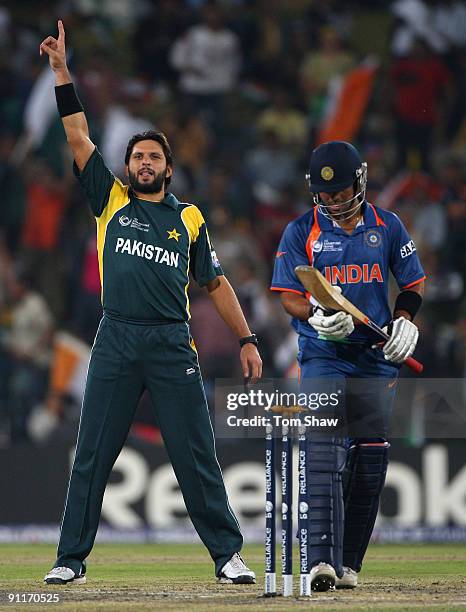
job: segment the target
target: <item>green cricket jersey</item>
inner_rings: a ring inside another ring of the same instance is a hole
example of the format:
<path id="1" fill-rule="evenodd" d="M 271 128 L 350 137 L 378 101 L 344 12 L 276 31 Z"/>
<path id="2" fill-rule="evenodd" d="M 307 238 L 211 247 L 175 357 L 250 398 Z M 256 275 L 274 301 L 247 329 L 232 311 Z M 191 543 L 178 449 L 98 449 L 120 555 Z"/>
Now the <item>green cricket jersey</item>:
<path id="1" fill-rule="evenodd" d="M 102 301 L 104 312 L 128 320 L 145 322 L 186 321 L 190 319 L 188 289 L 190 272 L 196 281 L 202 286 L 223 273 L 215 253 L 212 249 L 204 219 L 200 211 L 195 205 L 180 202 L 169 192 L 162 201 L 156 203 L 136 197 L 130 188 L 117 179 L 106 166 L 96 147 L 81 174 L 74 163 L 74 171 L 87 195 L 97 223 L 97 245 L 102 292 Z"/>

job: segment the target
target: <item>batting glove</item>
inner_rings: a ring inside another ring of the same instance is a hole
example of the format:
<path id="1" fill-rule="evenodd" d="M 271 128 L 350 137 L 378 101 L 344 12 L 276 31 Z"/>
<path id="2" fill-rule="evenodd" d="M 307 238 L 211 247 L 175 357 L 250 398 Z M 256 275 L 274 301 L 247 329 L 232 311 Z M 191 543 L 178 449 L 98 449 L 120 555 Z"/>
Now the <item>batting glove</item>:
<path id="1" fill-rule="evenodd" d="M 342 311 L 335 312 L 333 311 L 329 312 L 319 305 L 313 308 L 312 316 L 308 319 L 308 323 L 317 331 L 320 337 L 329 340 L 342 340 L 353 332 L 354 328 L 352 316 Z M 336 287 L 337 290 L 341 291 L 341 287 Z"/>
<path id="2" fill-rule="evenodd" d="M 418 340 L 419 332 L 415 324 L 403 317 L 399 317 L 390 324 L 388 331 L 390 335 L 389 339 L 382 348 L 386 360 L 399 364 L 403 362 L 413 354 Z"/>

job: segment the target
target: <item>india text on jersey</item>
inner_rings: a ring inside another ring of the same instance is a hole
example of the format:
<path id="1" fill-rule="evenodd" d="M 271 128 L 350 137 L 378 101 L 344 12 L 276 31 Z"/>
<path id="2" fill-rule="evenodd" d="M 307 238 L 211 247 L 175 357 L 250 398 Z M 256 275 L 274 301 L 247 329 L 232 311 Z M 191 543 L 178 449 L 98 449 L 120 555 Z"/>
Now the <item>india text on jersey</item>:
<path id="1" fill-rule="evenodd" d="M 369 270 L 369 264 L 365 263 L 361 266 L 356 264 L 351 264 L 339 266 L 325 266 L 325 278 L 332 284 L 361 283 L 359 282 L 370 283 L 375 280 L 380 283 L 383 283 L 383 278 L 381 268 L 379 263 L 374 263 Z"/>

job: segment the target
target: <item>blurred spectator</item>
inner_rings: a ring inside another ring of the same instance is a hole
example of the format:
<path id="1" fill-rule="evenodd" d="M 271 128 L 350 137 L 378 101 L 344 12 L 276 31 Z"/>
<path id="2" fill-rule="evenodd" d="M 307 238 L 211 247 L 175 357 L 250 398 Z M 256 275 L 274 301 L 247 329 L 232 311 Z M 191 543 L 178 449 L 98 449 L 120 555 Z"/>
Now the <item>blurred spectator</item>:
<path id="1" fill-rule="evenodd" d="M 182 92 L 189 95 L 195 109 L 202 111 L 212 125 L 216 126 L 222 123 L 223 101 L 223 96 L 232 91 L 236 85 L 241 65 L 241 61 L 239 40 L 234 32 L 225 26 L 221 6 L 214 0 L 209 0 L 202 9 L 202 22 L 189 28 L 182 36 L 175 41 L 171 50 L 171 63 L 180 72 L 179 87 Z"/>
<path id="2" fill-rule="evenodd" d="M 320 2 L 304 3 L 307 4 L 306 19 L 309 24 L 312 38 L 316 39 L 323 27 L 329 27 L 336 31 L 339 37 L 347 37 L 351 28 L 352 22 L 354 18 L 354 2 L 350 2 L 346 0 L 321 0 Z M 375 4 L 375 0 L 370 1 L 371 6 Z"/>
<path id="3" fill-rule="evenodd" d="M 202 189 L 201 208 L 205 218 L 209 221 L 208 226 L 212 229 L 210 221 L 212 214 L 216 220 L 214 224 L 218 225 L 218 211 L 220 211 L 220 218 L 229 222 L 233 222 L 240 217 L 251 222 L 253 218 L 253 210 L 247 197 L 245 196 L 243 188 L 234 178 L 230 173 L 226 164 L 222 164 L 217 167 L 213 166 L 206 179 L 205 185 Z M 221 216 L 226 211 L 227 219 Z"/>
<path id="4" fill-rule="evenodd" d="M 466 108 L 464 103 L 466 96 L 466 34 L 464 34 L 464 42 L 463 47 L 452 53 L 447 58 L 450 71 L 454 79 L 454 86 L 452 107 L 446 128 L 447 135 L 449 139 L 456 140 L 458 150 L 464 152 L 466 143 L 465 133 L 466 129 Z"/>
<path id="5" fill-rule="evenodd" d="M 465 34 L 466 32 L 466 5 L 464 1 L 458 0 L 435 0 L 432 10 L 432 20 L 435 24 L 435 28 L 444 39 L 450 47 L 466 47 L 466 42 Z"/>
<path id="6" fill-rule="evenodd" d="M 47 388 L 48 370 L 51 354 L 51 346 L 53 325 L 51 312 L 42 296 L 32 290 L 30 280 L 23 272 L 9 277 L 7 286 L 10 303 L 10 323 L 2 340 L 0 363 L 0 368 L 10 425 L 10 435 L 13 443 L 25 438 L 27 417 L 36 403 L 42 400 Z"/>
<path id="7" fill-rule="evenodd" d="M 448 42 L 443 33 L 440 32 L 440 27 L 433 20 L 434 16 L 428 2 L 421 0 L 396 0 L 392 6 L 392 10 L 397 19 L 392 44 L 392 49 L 395 55 L 405 55 L 411 52 L 417 41 L 421 40 L 430 45 L 435 52 L 441 54 L 446 52 L 448 47 Z"/>
<path id="8" fill-rule="evenodd" d="M 423 310 L 427 316 L 433 316 L 438 317 L 442 322 L 450 321 L 454 321 L 458 314 L 458 310 L 464 291 L 464 279 L 458 271 L 454 269 L 445 269 L 440 256 L 434 252 L 425 249 L 422 253 L 422 262 L 427 277 L 429 281 L 426 285 L 424 305 Z"/>
<path id="9" fill-rule="evenodd" d="M 316 51 L 311 51 L 303 59 L 299 70 L 302 90 L 306 100 L 312 122 L 319 122 L 323 115 L 329 86 L 332 80 L 336 77 L 344 76 L 356 63 L 352 53 L 344 49 L 337 31 L 327 26 L 322 28 L 319 34 L 319 45 Z"/>
<path id="10" fill-rule="evenodd" d="M 286 89 L 278 88 L 273 91 L 271 105 L 260 114 L 257 121 L 257 125 L 259 129 L 264 131 L 273 132 L 282 146 L 295 146 L 300 152 L 303 146 L 308 142 L 308 130 L 306 117 L 303 113 L 292 107 L 289 93 Z"/>
<path id="11" fill-rule="evenodd" d="M 216 311 L 206 289 L 196 288 L 192 293 L 190 310 L 192 315 L 191 329 L 196 347 L 202 357 L 203 368 L 203 374 L 206 379 L 212 381 L 216 378 L 230 378 L 242 375 L 235 358 L 239 350 L 237 340 L 233 333 L 226 327 Z"/>
<path id="12" fill-rule="evenodd" d="M 398 168 L 410 166 L 414 169 L 422 169 L 429 172 L 431 166 L 431 149 L 433 145 L 434 127 L 439 127 L 439 120 L 446 111 L 446 105 L 451 97 L 451 77 L 445 65 L 441 59 L 433 55 L 426 43 L 418 39 L 413 44 L 412 49 L 408 56 L 394 60 L 390 69 L 391 82 L 393 89 L 394 111 L 396 125 L 398 156 Z M 417 155 L 417 159 L 414 165 L 410 158 L 413 153 Z"/>
<path id="13" fill-rule="evenodd" d="M 271 264 L 275 255 L 284 227 L 297 216 L 298 208 L 298 202 L 295 196 L 295 187 L 291 184 L 284 184 L 283 188 L 279 191 L 273 193 L 269 199 L 265 198 L 258 202 L 256 209 L 257 218 L 260 224 L 261 230 L 258 241 L 265 259 Z M 265 196 L 265 192 L 261 195 Z"/>
<path id="14" fill-rule="evenodd" d="M 238 287 L 237 294 L 244 311 L 246 317 L 252 329 L 257 330 L 257 334 L 262 334 L 269 326 L 273 324 L 272 315 L 272 311 L 269 300 L 269 295 L 264 284 L 264 280 L 261 276 L 260 271 L 256 267 L 252 261 L 243 257 L 237 263 L 237 277 Z"/>
<path id="15" fill-rule="evenodd" d="M 260 338 L 261 356 L 267 368 L 267 375 L 272 375 L 273 355 L 273 347 L 276 342 L 269 330 L 276 329 L 276 323 L 274 317 L 274 312 L 268 291 L 259 269 L 255 265 L 253 261 L 243 257 L 237 263 L 236 282 L 237 280 L 237 295 L 246 318 L 250 326 Z"/>
<path id="16" fill-rule="evenodd" d="M 245 220 L 234 222 L 231 211 L 224 206 L 219 205 L 210 210 L 210 223 L 209 228 L 211 240 L 223 270 L 236 288 L 238 284 L 238 263 L 243 257 L 255 262 L 259 267 L 262 263 L 262 259 L 258 243 L 250 226 Z"/>
<path id="17" fill-rule="evenodd" d="M 175 154 L 175 160 L 177 171 L 182 170 L 188 182 L 188 188 L 195 191 L 208 162 L 208 156 L 212 142 L 212 136 L 211 131 L 201 116 L 180 105 L 179 109 L 164 114 L 158 124 L 160 128 L 166 135 Z"/>
<path id="18" fill-rule="evenodd" d="M 155 4 L 147 3 L 144 12 L 140 17 L 133 35 L 133 45 L 136 55 L 136 68 L 144 77 L 153 82 L 164 82 L 173 83 L 176 77 L 176 73 L 170 63 L 169 58 L 169 50 L 172 42 L 180 37 L 188 25 L 189 13 L 179 0 L 160 0 Z"/>
<path id="19" fill-rule="evenodd" d="M 65 179 L 60 179 L 45 162 L 37 160 L 30 165 L 28 172 L 28 183 L 26 197 L 26 208 L 21 242 L 22 252 L 21 256 L 23 264 L 28 270 L 35 269 L 35 278 L 38 288 L 51 307 L 56 316 L 60 316 L 64 305 L 63 297 L 60 293 L 63 289 L 62 269 L 63 261 L 56 257 L 56 252 L 61 242 L 62 223 L 68 201 L 67 196 L 67 183 Z"/>
<path id="20" fill-rule="evenodd" d="M 453 199 L 466 199 L 466 176 L 464 160 L 463 160 L 458 156 L 451 156 L 443 165 L 440 171 L 440 179 L 444 189 L 442 196 L 442 202 L 447 203 Z"/>
<path id="21" fill-rule="evenodd" d="M 73 322 L 72 327 L 79 337 L 92 346 L 102 314 L 101 295 L 101 288 L 97 252 L 97 240 L 94 232 L 90 236 L 85 239 L 80 250 L 79 262 L 75 276 L 75 299 L 72 305 L 73 317 Z"/>
<path id="22" fill-rule="evenodd" d="M 466 198 L 462 199 L 450 199 L 447 205 L 447 213 L 448 235 L 446 242 L 445 240 L 444 259 L 445 265 L 457 270 L 461 274 L 463 279 L 463 283 L 466 283 Z"/>
<path id="23" fill-rule="evenodd" d="M 420 174 L 410 190 L 409 196 L 399 200 L 398 204 L 400 212 L 406 225 L 416 244 L 417 248 L 436 251 L 440 250 L 446 239 L 447 235 L 447 223 L 445 207 L 441 205 L 438 201 L 433 201 L 430 196 L 430 183 L 428 179 Z"/>
<path id="24" fill-rule="evenodd" d="M 43 142 L 51 123 L 56 120 L 56 103 L 50 93 L 55 84 L 55 78 L 53 73 L 47 65 L 38 76 L 34 83 L 25 106 L 23 119 L 24 127 L 23 133 L 16 146 L 13 154 L 13 158 L 16 164 L 22 163 L 32 148 L 38 148 Z"/>
<path id="25" fill-rule="evenodd" d="M 125 181 L 125 153 L 128 142 L 133 135 L 153 128 L 152 122 L 147 119 L 146 97 L 147 91 L 143 82 L 136 80 L 124 80 L 121 84 L 117 103 L 108 108 L 104 119 L 101 142 L 101 148 L 102 154 L 107 164 L 114 174 Z"/>
<path id="26" fill-rule="evenodd" d="M 249 42 L 248 47 L 244 49 L 245 61 L 250 63 L 249 69 L 252 74 L 247 74 L 248 78 L 252 78 L 262 86 L 280 83 L 281 77 L 281 66 L 283 59 L 283 35 L 281 27 L 281 20 L 276 18 L 280 15 L 280 2 L 276 0 L 258 0 L 253 7 L 255 19 L 254 37 Z"/>
<path id="27" fill-rule="evenodd" d="M 2 195 L 2 213 L 0 221 L 0 231 L 3 232 L 7 247 L 13 252 L 16 252 L 19 244 L 21 234 L 20 232 L 23 222 L 25 203 L 25 191 L 26 185 L 20 168 L 16 167 L 12 162 L 11 156 L 14 148 L 15 139 L 12 133 L 0 134 L 0 191 Z"/>
<path id="28" fill-rule="evenodd" d="M 286 188 L 297 172 L 297 163 L 296 156 L 286 148 L 282 146 L 276 133 L 269 129 L 259 134 L 258 144 L 247 153 L 244 163 L 245 178 L 248 182 L 257 201 L 270 202 L 278 197 L 278 193 Z"/>
<path id="29" fill-rule="evenodd" d="M 296 18 L 290 22 L 286 32 L 286 52 L 281 55 L 281 85 L 288 90 L 290 94 L 294 93 L 294 95 L 301 103 L 301 98 L 297 84 L 299 81 L 299 67 L 304 57 L 308 55 L 311 49 L 313 38 L 310 33 L 311 23 L 301 18 Z"/>

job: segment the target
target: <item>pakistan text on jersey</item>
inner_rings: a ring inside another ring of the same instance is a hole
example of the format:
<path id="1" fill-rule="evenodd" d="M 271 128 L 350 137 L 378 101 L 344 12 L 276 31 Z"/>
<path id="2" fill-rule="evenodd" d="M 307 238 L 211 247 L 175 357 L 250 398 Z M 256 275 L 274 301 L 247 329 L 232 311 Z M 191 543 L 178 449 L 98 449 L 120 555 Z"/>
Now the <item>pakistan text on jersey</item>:
<path id="1" fill-rule="evenodd" d="M 115 252 L 120 253 L 126 253 L 133 256 L 143 257 L 149 260 L 153 260 L 157 263 L 164 263 L 168 266 L 178 268 L 179 253 L 169 251 L 161 247 L 134 240 L 118 237 L 116 243 Z"/>
<path id="2" fill-rule="evenodd" d="M 339 266 L 325 266 L 325 278 L 332 284 L 341 283 L 339 284 L 370 283 L 374 281 L 374 280 L 380 283 L 383 283 L 383 278 L 381 269 L 379 263 L 374 263 L 369 270 L 369 264 L 366 263 L 361 266 L 356 264 L 351 264 Z"/>

